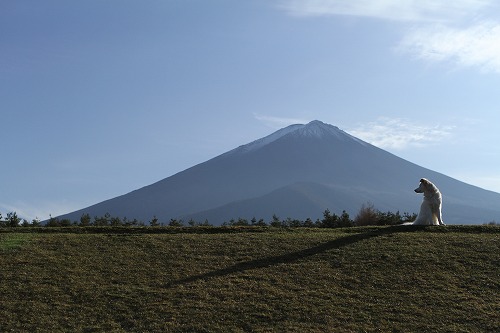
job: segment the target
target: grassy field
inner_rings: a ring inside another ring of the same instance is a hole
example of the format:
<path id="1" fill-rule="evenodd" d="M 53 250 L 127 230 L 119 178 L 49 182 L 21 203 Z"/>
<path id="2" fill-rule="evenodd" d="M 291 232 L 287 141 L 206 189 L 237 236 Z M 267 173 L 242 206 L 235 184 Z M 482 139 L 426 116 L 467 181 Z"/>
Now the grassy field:
<path id="1" fill-rule="evenodd" d="M 116 229 L 83 228 L 48 230 L 0 231 L 0 332 L 496 332 L 500 332 L 500 227 L 393 227 L 333 229 L 212 228 Z"/>

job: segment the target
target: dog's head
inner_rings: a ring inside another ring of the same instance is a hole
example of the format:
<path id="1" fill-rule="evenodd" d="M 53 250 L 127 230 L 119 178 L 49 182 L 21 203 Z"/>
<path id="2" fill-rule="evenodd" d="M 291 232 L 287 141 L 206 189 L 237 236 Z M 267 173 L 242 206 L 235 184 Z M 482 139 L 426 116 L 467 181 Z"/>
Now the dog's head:
<path id="1" fill-rule="evenodd" d="M 417 193 L 424 193 L 426 189 L 430 186 L 430 182 L 427 179 L 423 178 L 419 180 L 421 181 L 420 182 L 419 187 L 414 190 Z"/>

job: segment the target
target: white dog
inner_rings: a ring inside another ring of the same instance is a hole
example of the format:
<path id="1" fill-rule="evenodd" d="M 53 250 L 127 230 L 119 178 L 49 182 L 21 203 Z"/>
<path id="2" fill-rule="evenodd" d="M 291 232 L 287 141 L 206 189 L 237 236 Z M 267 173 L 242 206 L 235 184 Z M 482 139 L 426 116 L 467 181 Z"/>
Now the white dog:
<path id="1" fill-rule="evenodd" d="M 414 190 L 417 193 L 423 193 L 424 195 L 423 201 L 421 205 L 420 212 L 417 217 L 413 224 L 416 225 L 445 225 L 442 219 L 442 196 L 439 190 L 433 183 L 426 179 L 422 177 L 418 188 Z"/>

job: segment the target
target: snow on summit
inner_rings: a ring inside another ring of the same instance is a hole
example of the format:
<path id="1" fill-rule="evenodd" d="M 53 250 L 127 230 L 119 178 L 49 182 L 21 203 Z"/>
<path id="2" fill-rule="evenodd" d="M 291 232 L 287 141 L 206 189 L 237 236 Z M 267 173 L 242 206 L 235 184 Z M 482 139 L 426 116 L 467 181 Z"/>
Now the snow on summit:
<path id="1" fill-rule="evenodd" d="M 281 129 L 265 137 L 259 139 L 247 144 L 241 146 L 229 152 L 230 153 L 242 153 L 251 151 L 256 150 L 271 143 L 280 138 L 305 126 L 306 125 L 300 124 L 295 124 Z"/>
<path id="2" fill-rule="evenodd" d="M 364 145 L 367 144 L 366 143 L 339 129 L 338 127 L 324 123 L 318 120 L 314 120 L 306 124 L 294 124 L 281 129 L 263 138 L 254 141 L 248 144 L 239 147 L 229 152 L 230 153 L 244 153 L 253 151 L 265 146 L 283 137 L 290 135 L 298 137 L 305 137 L 321 139 L 321 138 L 332 137 L 344 141 L 349 140 L 353 140 Z"/>
<path id="3" fill-rule="evenodd" d="M 334 126 L 326 124 L 318 120 L 314 120 L 307 124 L 302 126 L 301 128 L 296 131 L 298 135 L 320 138 L 334 134 L 335 136 L 339 137 L 344 134 L 341 130 Z"/>
<path id="4" fill-rule="evenodd" d="M 335 126 L 328 124 L 322 122 L 317 120 L 314 120 L 307 124 L 296 130 L 295 134 L 305 137 L 321 138 L 330 137 L 334 137 L 339 140 L 343 141 L 347 141 L 351 140 L 363 145 L 367 145 L 367 143 L 347 133 Z"/>

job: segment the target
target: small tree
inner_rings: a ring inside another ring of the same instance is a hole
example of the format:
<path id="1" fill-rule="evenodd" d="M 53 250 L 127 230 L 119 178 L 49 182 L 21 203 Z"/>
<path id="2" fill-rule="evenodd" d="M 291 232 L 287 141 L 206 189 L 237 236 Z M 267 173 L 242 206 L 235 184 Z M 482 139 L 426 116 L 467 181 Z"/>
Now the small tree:
<path id="1" fill-rule="evenodd" d="M 331 228 L 338 227 L 338 222 L 339 218 L 336 214 L 332 214 L 329 210 L 330 209 L 326 209 L 323 213 L 324 219 L 323 217 L 322 223 L 322 227 Z"/>
<path id="2" fill-rule="evenodd" d="M 153 218 L 150 222 L 150 226 L 153 227 L 158 227 L 160 225 L 159 222 L 158 218 L 155 216 L 153 216 Z"/>
<path id="3" fill-rule="evenodd" d="M 303 223 L 302 225 L 305 227 L 314 227 L 315 225 L 313 221 L 312 222 L 311 218 L 308 217 Z"/>
<path id="4" fill-rule="evenodd" d="M 12 227 L 17 227 L 21 221 L 22 220 L 18 217 L 16 212 L 11 212 L 7 214 L 7 226 Z"/>
<path id="5" fill-rule="evenodd" d="M 49 216 L 49 220 L 46 225 L 48 227 L 56 227 L 60 226 L 60 224 L 58 218 L 54 217 L 53 218 L 50 214 Z"/>
<path id="6" fill-rule="evenodd" d="M 343 211 L 341 215 L 338 220 L 338 226 L 341 227 L 351 227 L 353 226 L 353 222 L 350 218 L 349 214 L 344 210 Z"/>
<path id="7" fill-rule="evenodd" d="M 283 226 L 280 219 L 279 218 L 276 214 L 273 214 L 272 221 L 270 223 L 271 226 L 274 227 L 281 227 Z"/>
<path id="8" fill-rule="evenodd" d="M 37 217 L 31 221 L 31 226 L 36 227 L 37 227 L 41 226 L 41 222 L 39 218 Z"/>
<path id="9" fill-rule="evenodd" d="M 91 222 L 91 218 L 89 214 L 88 213 L 86 214 L 82 214 L 82 216 L 80 218 L 80 226 L 89 226 Z"/>

